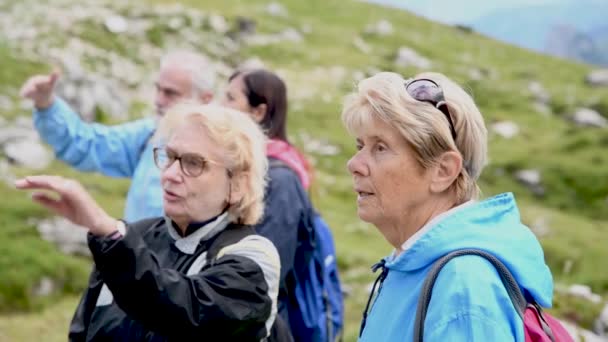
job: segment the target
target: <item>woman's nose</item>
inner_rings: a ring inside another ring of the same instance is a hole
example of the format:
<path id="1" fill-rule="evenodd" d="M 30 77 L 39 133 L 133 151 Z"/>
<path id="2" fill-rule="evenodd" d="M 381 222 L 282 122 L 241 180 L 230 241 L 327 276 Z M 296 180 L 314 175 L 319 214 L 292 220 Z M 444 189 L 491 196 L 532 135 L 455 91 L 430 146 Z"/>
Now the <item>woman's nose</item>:
<path id="1" fill-rule="evenodd" d="M 360 152 L 357 152 L 347 163 L 347 168 L 350 173 L 354 175 L 356 174 L 359 175 L 367 175 L 367 167 Z"/>
<path id="2" fill-rule="evenodd" d="M 180 160 L 176 160 L 166 168 L 163 170 L 162 175 L 163 178 L 168 180 L 175 181 L 180 181 L 183 177 L 180 165 Z"/>

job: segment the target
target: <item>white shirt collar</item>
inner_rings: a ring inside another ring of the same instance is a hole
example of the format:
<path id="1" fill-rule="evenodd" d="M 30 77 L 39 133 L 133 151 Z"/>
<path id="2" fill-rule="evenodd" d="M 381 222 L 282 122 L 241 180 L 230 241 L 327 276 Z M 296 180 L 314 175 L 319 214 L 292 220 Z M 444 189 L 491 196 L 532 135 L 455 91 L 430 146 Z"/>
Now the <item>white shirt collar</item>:
<path id="1" fill-rule="evenodd" d="M 423 235 L 429 231 L 438 223 L 442 220 L 460 210 L 474 203 L 474 200 L 469 200 L 442 213 L 434 217 L 429 221 L 421 228 L 414 234 L 404 242 L 400 248 L 402 253 L 412 247 Z"/>
<path id="2" fill-rule="evenodd" d="M 184 237 L 180 236 L 173 226 L 170 218 L 166 217 L 165 218 L 166 225 L 170 235 L 175 240 L 175 244 L 178 249 L 184 253 L 189 254 L 193 254 L 200 241 L 210 238 L 225 228 L 229 222 L 228 212 L 226 211 L 214 220 L 208 223 L 191 234 Z"/>

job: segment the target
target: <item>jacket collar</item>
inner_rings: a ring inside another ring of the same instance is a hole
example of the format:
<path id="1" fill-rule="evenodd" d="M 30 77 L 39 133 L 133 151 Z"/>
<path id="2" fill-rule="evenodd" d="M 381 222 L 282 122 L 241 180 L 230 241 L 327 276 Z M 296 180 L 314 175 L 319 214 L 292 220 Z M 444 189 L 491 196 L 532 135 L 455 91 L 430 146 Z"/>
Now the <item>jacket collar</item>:
<path id="1" fill-rule="evenodd" d="M 182 237 L 177 231 L 173 222 L 170 218 L 165 216 L 165 222 L 170 235 L 175 241 L 175 246 L 182 252 L 188 254 L 193 254 L 195 251 L 200 241 L 209 239 L 226 228 L 229 223 L 229 217 L 228 212 L 225 212 L 210 220 L 200 223 L 193 223 L 188 226 L 187 231 L 187 235 Z"/>

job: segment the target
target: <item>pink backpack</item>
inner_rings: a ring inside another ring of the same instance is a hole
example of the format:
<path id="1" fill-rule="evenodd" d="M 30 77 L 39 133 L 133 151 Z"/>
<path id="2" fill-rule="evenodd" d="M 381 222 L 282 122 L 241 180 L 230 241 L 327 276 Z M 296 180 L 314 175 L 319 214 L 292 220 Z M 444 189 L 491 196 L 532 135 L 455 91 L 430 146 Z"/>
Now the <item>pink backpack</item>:
<path id="1" fill-rule="evenodd" d="M 432 293 L 432 289 L 435 282 L 440 271 L 445 264 L 455 257 L 466 255 L 475 255 L 480 256 L 491 262 L 497 270 L 513 304 L 523 321 L 525 337 L 525 342 L 573 342 L 573 339 L 560 322 L 547 313 L 543 312 L 541 307 L 531 298 L 526 299 L 520 290 L 519 286 L 510 272 L 504 264 L 492 255 L 484 251 L 475 249 L 465 249 L 452 252 L 444 256 L 435 262 L 428 274 L 423 285 L 417 307 L 416 318 L 414 325 L 414 342 L 423 342 L 424 326 L 424 322 Z"/>

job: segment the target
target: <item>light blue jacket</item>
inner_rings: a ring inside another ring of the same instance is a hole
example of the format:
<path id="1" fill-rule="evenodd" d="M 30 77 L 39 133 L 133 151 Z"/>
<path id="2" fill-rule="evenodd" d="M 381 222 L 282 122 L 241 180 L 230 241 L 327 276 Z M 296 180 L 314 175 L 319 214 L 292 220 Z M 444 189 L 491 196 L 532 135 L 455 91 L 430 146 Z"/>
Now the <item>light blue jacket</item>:
<path id="1" fill-rule="evenodd" d="M 105 126 L 100 124 L 83 122 L 75 112 L 61 98 L 56 98 L 52 106 L 44 110 L 34 110 L 34 124 L 42 139 L 51 145 L 58 158 L 79 170 L 97 172 L 113 177 L 126 177 L 133 178 L 127 197 L 124 215 L 124 219 L 130 222 L 149 217 L 163 216 L 162 201 L 162 193 L 160 183 L 160 172 L 154 164 L 152 150 L 153 146 L 149 141 L 155 129 L 156 122 L 153 118 L 143 119 L 115 126 Z"/>
<path id="2" fill-rule="evenodd" d="M 550 307 L 552 302 L 553 283 L 551 273 L 545 263 L 541 246 L 531 231 L 521 223 L 519 212 L 512 194 L 507 193 L 460 208 L 438 222 L 408 249 L 398 256 L 385 258 L 388 273 L 375 299 L 360 340 L 365 342 L 388 341 L 412 341 L 417 303 L 423 281 L 434 261 L 452 251 L 467 248 L 475 248 L 485 250 L 499 259 L 509 268 L 521 288 L 533 296 L 541 306 Z M 424 341 L 524 341 L 523 324 L 511 302 L 495 268 L 486 260 L 477 256 L 460 256 L 448 262 L 440 272 L 434 287 L 424 326 Z"/>

